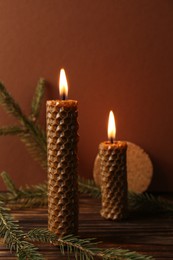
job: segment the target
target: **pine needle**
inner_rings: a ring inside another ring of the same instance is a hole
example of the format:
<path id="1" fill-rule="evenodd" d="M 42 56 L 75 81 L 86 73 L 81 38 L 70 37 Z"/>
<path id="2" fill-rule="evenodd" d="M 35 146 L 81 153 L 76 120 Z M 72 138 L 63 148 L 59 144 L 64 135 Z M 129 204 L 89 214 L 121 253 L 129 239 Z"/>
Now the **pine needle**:
<path id="1" fill-rule="evenodd" d="M 9 209 L 5 208 L 4 203 L 0 201 L 0 236 L 4 238 L 4 242 L 9 249 L 16 252 L 16 256 L 18 256 L 18 259 L 38 260 L 43 260 L 43 257 L 37 252 L 37 248 L 32 244 L 24 240 L 24 233 L 20 228 L 19 224 L 14 220 L 9 211 Z"/>
<path id="2" fill-rule="evenodd" d="M 12 115 L 18 119 L 22 124 L 25 124 L 26 119 L 20 107 L 15 101 L 12 97 L 7 91 L 4 85 L 0 82 L 0 104 L 3 106 L 7 113 L 11 114 Z"/>
<path id="3" fill-rule="evenodd" d="M 106 249 L 101 252 L 98 256 L 102 257 L 102 259 L 106 260 L 110 259 L 109 260 L 113 259 L 116 260 L 153 260 L 155 259 L 151 256 L 143 255 L 138 253 L 134 251 L 129 251 L 131 250 L 116 248 L 118 249 L 112 248 L 110 249 Z"/>
<path id="4" fill-rule="evenodd" d="M 31 230 L 26 234 L 24 235 L 26 235 L 26 239 L 32 240 L 34 242 L 39 242 L 52 243 L 56 241 L 57 240 L 57 236 L 53 233 L 46 229 L 42 228 L 35 228 Z"/>
<path id="5" fill-rule="evenodd" d="M 39 162 L 43 169 L 47 170 L 47 151 L 46 136 L 45 132 L 37 125 L 34 125 L 30 128 L 29 126 L 28 128 L 29 131 L 20 135 L 20 137 L 21 141 L 25 144 L 26 148 L 31 155 L 34 159 L 35 160 Z"/>
<path id="6" fill-rule="evenodd" d="M 144 193 L 142 194 L 138 193 L 130 192 L 128 193 L 129 205 L 129 210 L 131 211 L 135 211 L 149 213 L 159 213 L 157 212 L 168 213 L 173 214 L 173 203 L 164 199 L 160 197 L 153 196 L 152 194 Z"/>
<path id="7" fill-rule="evenodd" d="M 47 192 L 47 183 L 43 183 L 43 184 L 34 185 L 30 186 L 20 187 L 19 190 L 19 194 L 18 199 L 19 207 L 22 208 L 27 208 L 40 207 L 47 206 L 48 201 Z"/>
<path id="8" fill-rule="evenodd" d="M 12 193 L 13 196 L 16 197 L 18 196 L 18 191 L 14 183 L 11 178 L 8 174 L 7 172 L 3 171 L 1 174 L 1 176 L 5 185 L 6 185 L 7 190 Z"/>
<path id="9" fill-rule="evenodd" d="M 17 126 L 4 126 L 6 127 L 1 127 L 0 129 L 0 133 L 1 137 L 3 134 L 3 136 L 8 135 L 17 135 L 23 133 L 24 131 L 21 127 Z"/>
<path id="10" fill-rule="evenodd" d="M 81 239 L 73 235 L 64 236 L 63 238 L 60 238 L 48 230 L 44 229 L 34 229 L 30 231 L 29 231 L 26 236 L 29 240 L 34 241 L 52 243 L 57 246 L 59 246 L 61 252 L 64 256 L 66 254 L 69 260 L 69 258 L 71 254 L 75 255 L 75 259 L 92 260 L 93 260 L 96 255 L 100 252 L 100 249 L 95 246 L 99 243 L 93 242 L 94 239 Z"/>
<path id="11" fill-rule="evenodd" d="M 106 260 L 110 259 L 119 260 L 151 260 L 154 259 L 150 256 L 142 255 L 136 252 L 125 249 L 115 248 L 108 249 L 104 249 L 97 247 L 102 242 L 93 242 L 96 240 L 94 239 L 87 238 L 83 239 L 79 238 L 73 235 L 69 235 L 62 238 L 60 238 L 48 230 L 46 229 L 33 229 L 26 234 L 26 238 L 32 241 L 35 241 L 45 243 L 50 243 L 60 247 L 61 253 L 68 256 L 68 260 L 71 256 L 75 255 L 75 259 L 93 260 L 95 257 L 99 257 L 99 259 L 103 259 Z"/>
<path id="12" fill-rule="evenodd" d="M 6 187 L 9 192 L 7 193 L 0 193 L 0 199 L 10 206 L 12 208 L 31 208 L 36 207 L 47 206 L 47 183 L 43 183 L 39 185 L 34 185 L 30 186 L 26 185 L 25 187 L 21 187 L 18 189 L 16 188 L 14 183 L 11 178 L 10 175 L 5 172 L 1 172 L 1 176 Z"/>
<path id="13" fill-rule="evenodd" d="M 57 241 L 54 242 L 55 245 L 59 245 L 62 254 L 67 254 L 68 256 L 69 257 L 72 252 L 74 253 L 75 257 L 75 259 L 93 260 L 96 255 L 100 252 L 100 249 L 96 247 L 98 243 L 99 242 L 92 242 L 96 239 L 91 238 L 93 239 L 87 238 L 89 239 L 82 239 L 72 235 L 69 235 L 62 238 L 58 238 Z"/>
<path id="14" fill-rule="evenodd" d="M 35 94 L 34 94 L 31 106 L 31 117 L 30 115 L 31 120 L 35 122 L 38 118 L 40 113 L 40 110 L 44 94 L 45 90 L 45 80 L 41 78 L 38 83 L 35 91 Z"/>
<path id="15" fill-rule="evenodd" d="M 8 92 L 5 87 L 1 82 L 0 85 L 0 104 L 5 108 L 6 112 L 12 115 L 18 119 L 21 124 L 24 131 L 19 134 L 20 133 L 17 133 L 25 144 L 28 150 L 35 160 L 38 160 L 43 168 L 46 169 L 47 167 L 47 152 L 46 135 L 39 125 L 37 125 L 24 115 L 20 107 L 15 101 L 11 95 Z M 37 109 L 40 109 L 39 108 L 40 101 L 39 100 L 39 104 L 35 100 L 35 104 L 37 104 Z M 42 79 L 41 84 L 43 84 L 43 80 Z"/>

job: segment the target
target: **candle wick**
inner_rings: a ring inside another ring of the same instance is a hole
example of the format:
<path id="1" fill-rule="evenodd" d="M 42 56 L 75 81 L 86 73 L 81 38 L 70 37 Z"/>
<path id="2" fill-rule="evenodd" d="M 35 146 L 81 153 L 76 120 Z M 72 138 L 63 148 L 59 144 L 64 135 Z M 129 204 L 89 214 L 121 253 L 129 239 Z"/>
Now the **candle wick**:
<path id="1" fill-rule="evenodd" d="M 66 96 L 64 92 L 62 95 L 62 100 L 66 100 Z"/>
<path id="2" fill-rule="evenodd" d="M 111 137 L 110 139 L 110 143 L 113 144 L 114 143 L 114 139 Z"/>

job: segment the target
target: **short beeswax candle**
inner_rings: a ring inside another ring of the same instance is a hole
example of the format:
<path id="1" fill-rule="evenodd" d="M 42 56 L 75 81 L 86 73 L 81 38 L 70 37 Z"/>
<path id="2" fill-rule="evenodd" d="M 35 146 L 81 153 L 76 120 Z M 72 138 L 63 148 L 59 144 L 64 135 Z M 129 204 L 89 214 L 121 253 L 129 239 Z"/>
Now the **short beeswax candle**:
<path id="1" fill-rule="evenodd" d="M 101 213 L 102 216 L 107 219 L 120 220 L 124 218 L 126 213 L 127 205 L 127 186 L 126 163 L 126 154 L 127 146 L 126 142 L 120 141 L 114 141 L 116 132 L 114 116 L 111 110 L 109 116 L 108 129 L 108 133 L 109 141 L 102 142 L 99 146 L 100 165 L 101 179 L 102 206 Z"/>
<path id="2" fill-rule="evenodd" d="M 78 132 L 78 123 L 77 118 L 78 114 L 77 105 L 77 101 L 73 100 L 66 100 L 68 92 L 67 80 L 63 68 L 60 73 L 60 92 L 61 100 L 51 100 L 47 101 L 47 145 L 48 167 L 48 229 L 61 237 L 70 234 L 77 234 L 78 224 L 78 196 L 77 173 L 78 159 L 77 154 Z"/>

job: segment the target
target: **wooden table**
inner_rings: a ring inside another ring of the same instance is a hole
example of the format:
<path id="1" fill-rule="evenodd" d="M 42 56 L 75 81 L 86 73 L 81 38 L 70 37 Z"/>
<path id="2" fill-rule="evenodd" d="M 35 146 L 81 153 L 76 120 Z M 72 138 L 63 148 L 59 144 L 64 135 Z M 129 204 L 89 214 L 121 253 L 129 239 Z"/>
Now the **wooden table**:
<path id="1" fill-rule="evenodd" d="M 159 260 L 173 259 L 173 217 L 162 215 L 148 216 L 141 216 L 139 215 L 131 216 L 126 220 L 122 222 L 118 222 L 108 221 L 102 218 L 99 213 L 100 209 L 100 200 L 82 196 L 80 199 L 79 231 L 79 236 L 82 238 L 89 238 L 93 237 L 100 241 L 103 241 L 102 246 L 107 248 L 116 247 L 137 251 L 137 252 L 150 255 Z M 20 223 L 24 230 L 27 231 L 33 228 L 47 228 L 47 208 L 35 209 L 17 210 L 13 211 L 13 216 L 20 221 Z M 40 251 L 45 257 L 45 259 L 51 260 L 56 259 L 67 259 L 67 256 L 62 256 L 57 247 L 46 244 L 39 245 Z M 7 260 L 17 259 L 12 255 L 8 251 L 1 243 L 0 248 L 0 259 Z"/>

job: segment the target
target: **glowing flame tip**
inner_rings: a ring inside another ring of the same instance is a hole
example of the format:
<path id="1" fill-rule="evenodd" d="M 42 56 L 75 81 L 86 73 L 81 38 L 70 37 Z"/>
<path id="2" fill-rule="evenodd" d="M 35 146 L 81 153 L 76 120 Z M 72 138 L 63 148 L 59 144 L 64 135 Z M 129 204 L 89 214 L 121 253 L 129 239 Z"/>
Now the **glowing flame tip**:
<path id="1" fill-rule="evenodd" d="M 63 98 L 61 99 L 66 99 L 68 95 L 68 87 L 66 75 L 65 70 L 63 68 L 60 70 L 59 85 L 59 90 L 60 96 Z"/>
<path id="2" fill-rule="evenodd" d="M 114 116 L 112 109 L 109 114 L 108 127 L 108 138 L 112 143 L 115 139 L 116 133 L 116 128 Z"/>

